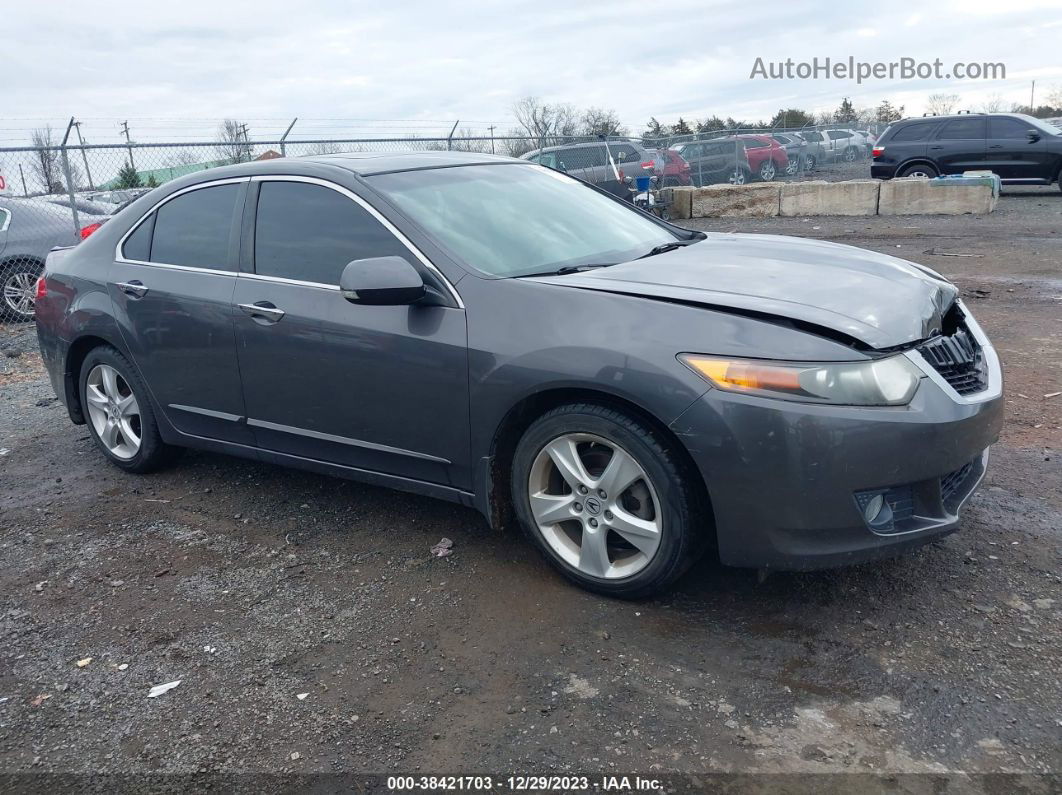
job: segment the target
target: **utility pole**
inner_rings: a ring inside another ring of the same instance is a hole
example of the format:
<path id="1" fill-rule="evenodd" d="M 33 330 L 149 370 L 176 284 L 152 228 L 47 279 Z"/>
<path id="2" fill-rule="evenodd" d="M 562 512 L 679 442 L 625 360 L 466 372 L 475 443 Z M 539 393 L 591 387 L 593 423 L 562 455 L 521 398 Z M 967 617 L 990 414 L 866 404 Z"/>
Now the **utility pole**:
<path id="1" fill-rule="evenodd" d="M 1030 99 L 1030 114 L 1034 113 L 1035 107 L 1035 85 L 1036 81 L 1032 80 Z"/>
<path id="2" fill-rule="evenodd" d="M 245 145 L 243 149 L 243 153 L 248 161 L 252 160 L 249 140 L 248 127 L 246 123 L 240 125 L 237 134 L 237 139 L 238 141 L 241 134 Z"/>
<path id="3" fill-rule="evenodd" d="M 124 134 L 126 138 L 130 164 L 135 170 L 135 164 L 133 158 L 133 147 L 132 147 L 129 129 L 127 120 L 121 123 Z"/>
<path id="4" fill-rule="evenodd" d="M 494 125 L 490 125 L 489 128 L 491 139 L 491 154 L 495 154 L 494 130 L 495 129 Z"/>
<path id="5" fill-rule="evenodd" d="M 77 133 L 77 134 L 81 148 L 82 155 L 90 190 L 95 190 L 93 181 L 87 157 L 87 152 L 84 147 L 85 143 L 80 132 L 80 126 L 81 122 L 76 120 L 72 123 Z"/>

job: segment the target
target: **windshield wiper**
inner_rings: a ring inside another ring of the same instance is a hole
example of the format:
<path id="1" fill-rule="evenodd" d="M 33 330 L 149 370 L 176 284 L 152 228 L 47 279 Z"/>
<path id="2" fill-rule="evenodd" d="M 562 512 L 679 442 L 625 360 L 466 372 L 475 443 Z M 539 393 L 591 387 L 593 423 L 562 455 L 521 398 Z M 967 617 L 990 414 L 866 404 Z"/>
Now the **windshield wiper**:
<path id="1" fill-rule="evenodd" d="M 595 263 L 573 266 L 565 266 L 555 270 L 526 274 L 521 274 L 520 277 L 535 277 L 546 276 L 565 275 L 582 272 L 594 269 L 608 267 L 616 263 Z"/>
<path id="2" fill-rule="evenodd" d="M 649 257 L 691 245 L 705 238 L 697 237 L 698 238 L 680 241 L 673 241 L 658 245 L 653 248 L 647 253 L 637 258 L 639 259 Z"/>

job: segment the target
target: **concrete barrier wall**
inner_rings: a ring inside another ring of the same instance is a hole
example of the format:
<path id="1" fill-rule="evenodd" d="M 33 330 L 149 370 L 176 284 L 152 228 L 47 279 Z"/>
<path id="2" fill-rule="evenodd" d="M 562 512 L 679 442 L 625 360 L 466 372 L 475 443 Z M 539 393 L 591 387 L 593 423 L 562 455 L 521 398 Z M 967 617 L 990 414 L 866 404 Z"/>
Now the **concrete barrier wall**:
<path id="1" fill-rule="evenodd" d="M 777 183 L 758 183 L 754 184 L 738 185 L 721 184 L 694 189 L 691 199 L 691 217 L 729 217 L 733 216 L 754 217 L 769 217 L 778 215 L 781 185 Z"/>
<path id="2" fill-rule="evenodd" d="M 666 189 L 663 196 L 671 198 L 671 217 L 676 220 L 703 217 L 769 217 L 779 215 L 790 217 L 831 215 L 846 216 L 989 213 L 993 211 L 998 200 L 990 184 L 956 180 L 933 180 L 910 178 L 887 180 L 857 180 L 834 182 L 757 183 L 742 185 L 721 184 L 701 188 L 681 187 Z"/>
<path id="3" fill-rule="evenodd" d="M 679 220 L 690 219 L 692 216 L 692 194 L 695 189 L 691 187 L 662 188 L 662 197 L 665 202 L 670 201 L 669 213 L 673 220 Z"/>
<path id="4" fill-rule="evenodd" d="M 819 181 L 786 183 L 782 185 L 780 197 L 780 215 L 789 217 L 826 215 L 841 216 L 862 216 L 873 215 L 878 212 L 879 190 L 880 180 L 854 180 L 841 182 L 831 182 Z"/>
<path id="5" fill-rule="evenodd" d="M 972 184 L 956 180 L 933 180 L 922 178 L 906 178 L 885 181 L 881 184 L 878 213 L 882 215 L 939 214 L 949 215 L 990 213 L 995 209 L 997 198 L 989 184 Z"/>

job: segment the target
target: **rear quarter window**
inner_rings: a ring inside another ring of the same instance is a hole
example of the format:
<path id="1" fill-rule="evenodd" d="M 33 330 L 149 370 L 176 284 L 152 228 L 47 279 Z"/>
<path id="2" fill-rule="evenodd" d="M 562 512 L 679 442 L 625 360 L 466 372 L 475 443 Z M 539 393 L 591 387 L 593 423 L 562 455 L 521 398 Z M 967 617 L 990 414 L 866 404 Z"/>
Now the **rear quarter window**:
<path id="1" fill-rule="evenodd" d="M 892 142 L 914 142 L 927 141 L 931 136 L 938 125 L 934 122 L 929 123 L 919 123 L 898 127 L 888 140 Z"/>

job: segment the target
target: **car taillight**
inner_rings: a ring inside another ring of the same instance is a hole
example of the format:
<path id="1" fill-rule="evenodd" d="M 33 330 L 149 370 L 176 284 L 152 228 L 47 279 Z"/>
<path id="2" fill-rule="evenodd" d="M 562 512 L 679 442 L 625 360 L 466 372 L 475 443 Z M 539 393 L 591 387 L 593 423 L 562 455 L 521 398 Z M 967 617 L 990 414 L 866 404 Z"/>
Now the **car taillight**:
<path id="1" fill-rule="evenodd" d="M 35 300 L 40 301 L 46 297 L 47 293 L 47 287 L 45 278 L 42 274 L 38 279 L 36 283 Z"/>
<path id="2" fill-rule="evenodd" d="M 97 222 L 84 227 L 80 231 L 80 236 L 82 240 L 87 238 L 96 231 L 103 225 Z"/>
<path id="3" fill-rule="evenodd" d="M 872 156 L 877 157 L 883 154 L 885 150 L 885 146 L 874 146 L 872 149 Z"/>

